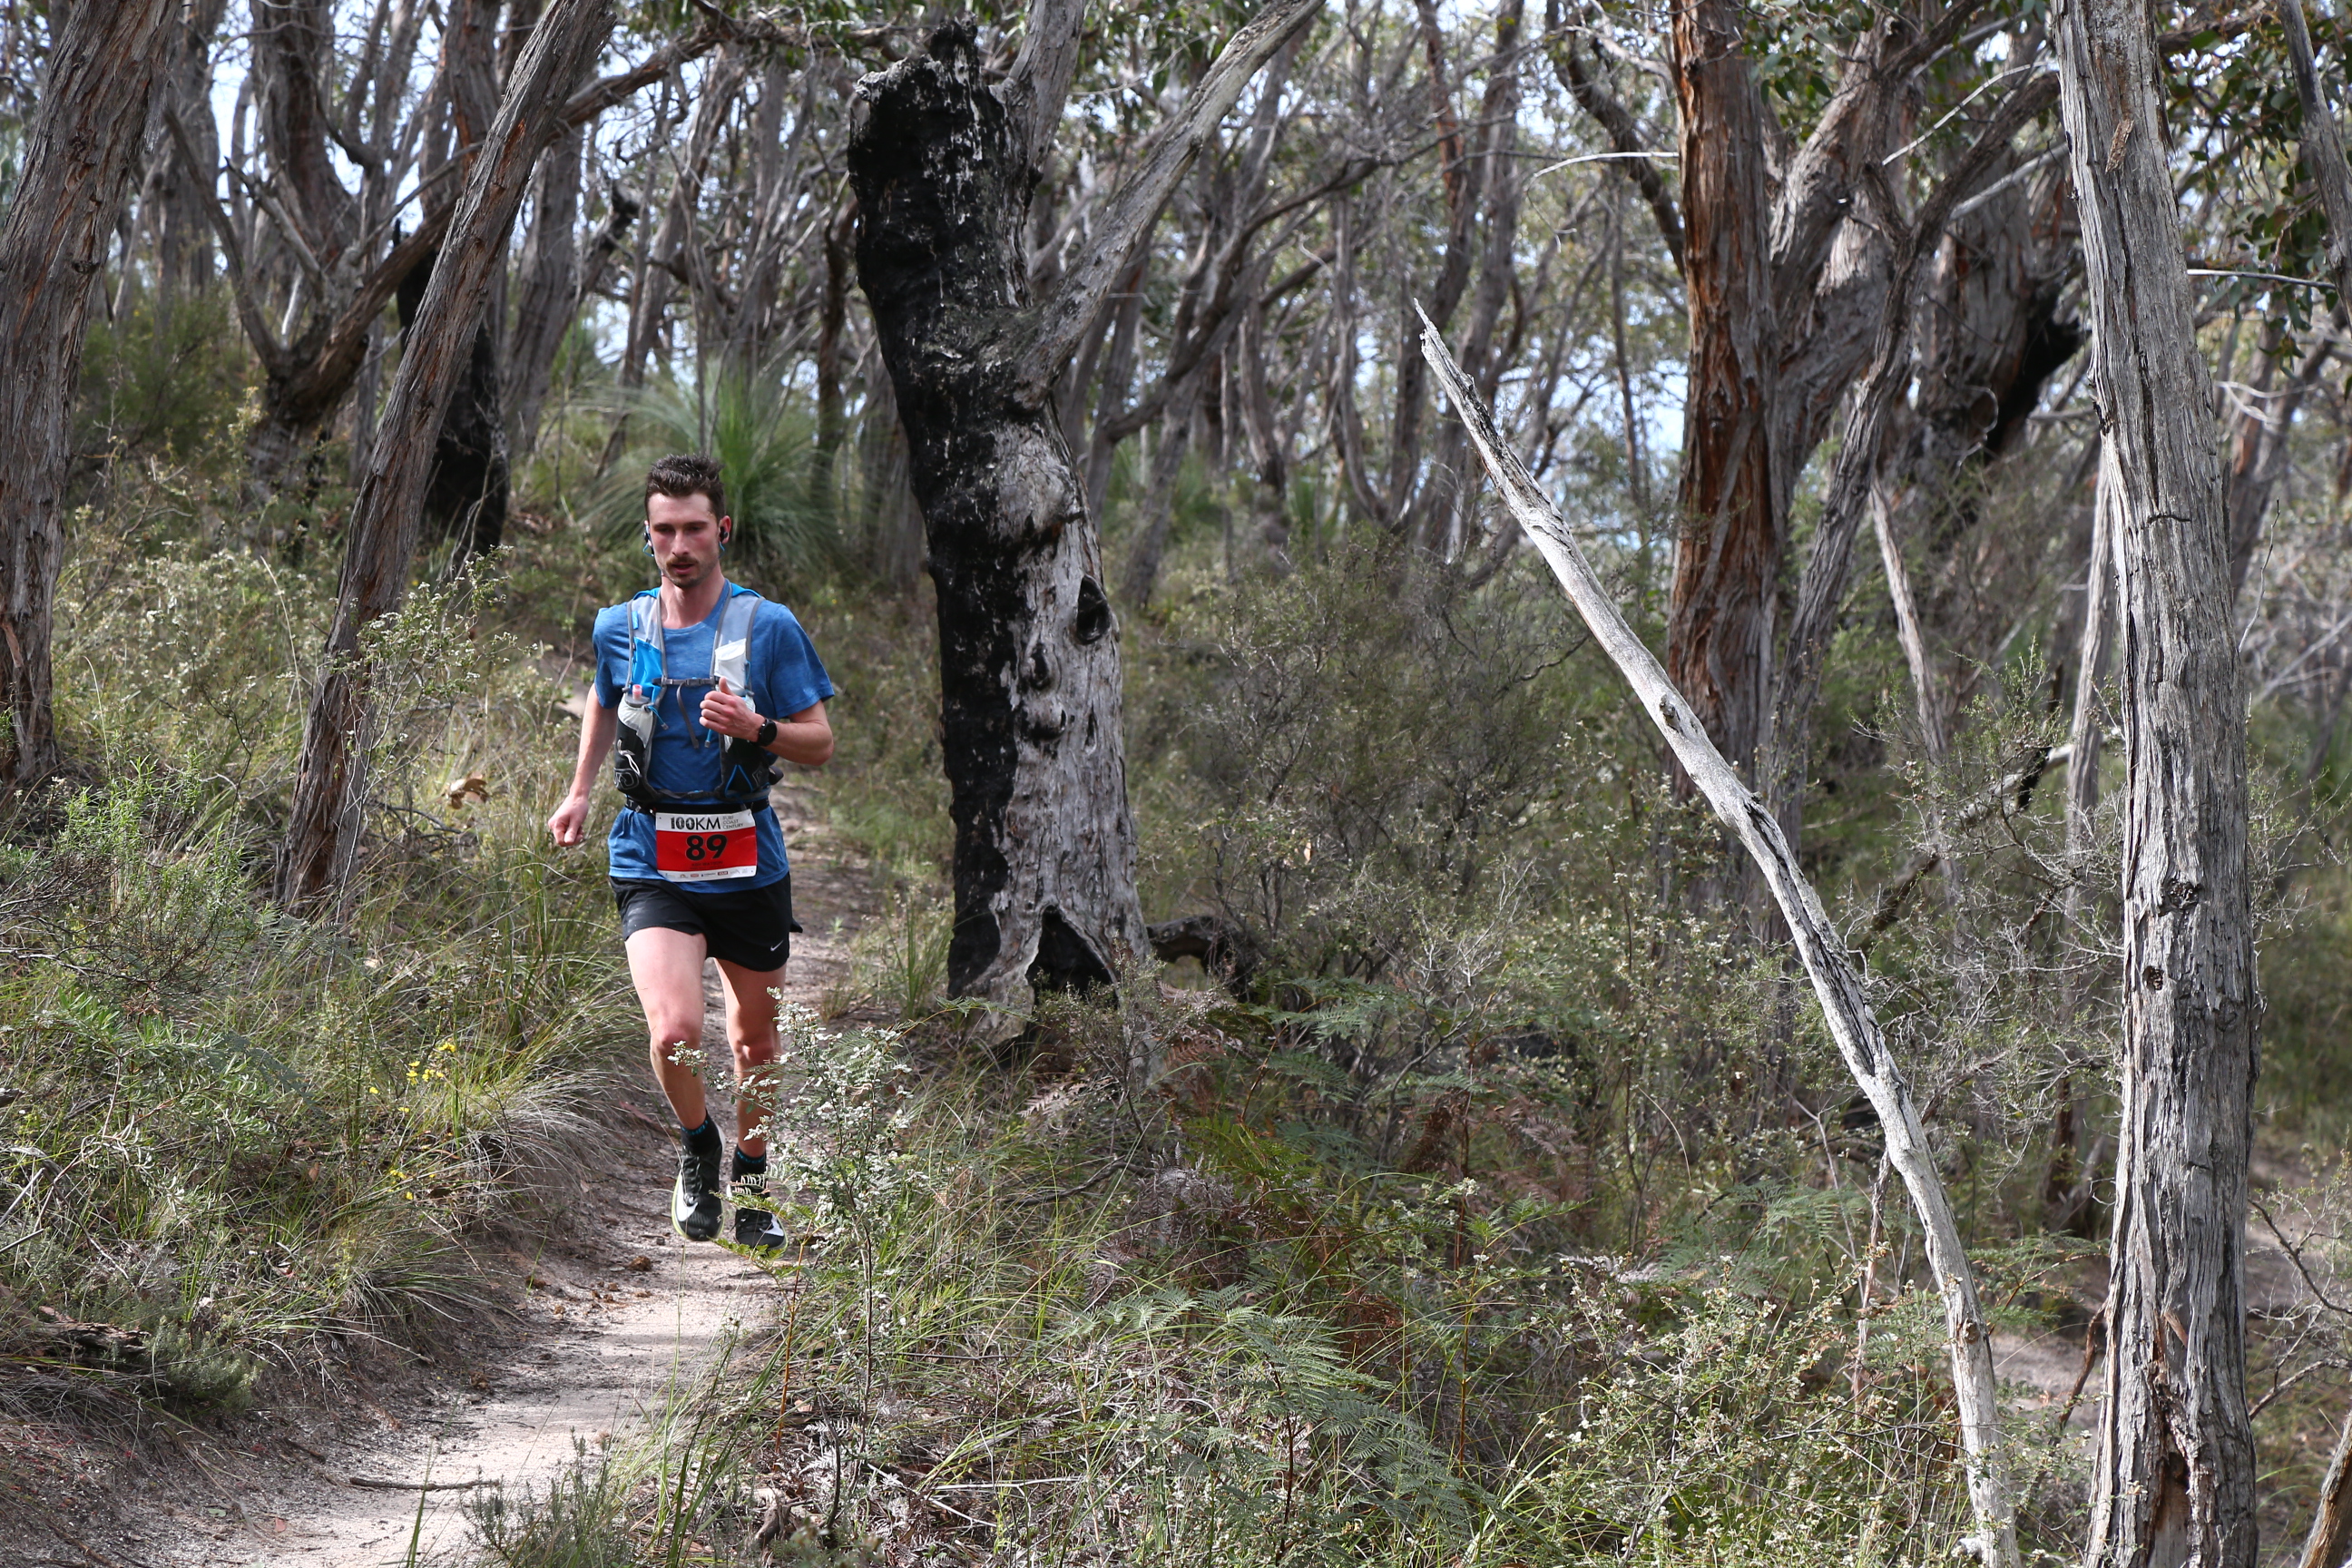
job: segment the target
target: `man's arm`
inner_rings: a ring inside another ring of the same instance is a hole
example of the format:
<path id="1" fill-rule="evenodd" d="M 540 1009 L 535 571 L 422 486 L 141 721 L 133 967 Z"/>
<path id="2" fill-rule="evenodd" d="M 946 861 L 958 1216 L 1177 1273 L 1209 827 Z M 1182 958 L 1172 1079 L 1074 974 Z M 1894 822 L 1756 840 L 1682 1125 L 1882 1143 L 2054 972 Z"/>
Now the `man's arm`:
<path id="1" fill-rule="evenodd" d="M 593 689 L 587 695 L 573 777 L 567 796 L 547 822 L 558 846 L 578 845 L 583 840 L 593 781 L 603 766 L 617 731 L 616 712 L 604 706 Z"/>
<path id="2" fill-rule="evenodd" d="M 823 700 L 778 722 L 777 733 L 767 749 L 782 759 L 811 767 L 822 767 L 829 761 L 835 751 L 835 739 L 831 730 Z"/>
<path id="3" fill-rule="evenodd" d="M 776 733 L 765 748 L 782 759 L 812 767 L 823 767 L 834 754 L 835 742 L 822 700 L 786 718 L 778 718 Z M 755 741 L 766 720 L 722 682 L 703 699 L 699 718 L 705 727 L 716 732 L 740 739 Z"/>

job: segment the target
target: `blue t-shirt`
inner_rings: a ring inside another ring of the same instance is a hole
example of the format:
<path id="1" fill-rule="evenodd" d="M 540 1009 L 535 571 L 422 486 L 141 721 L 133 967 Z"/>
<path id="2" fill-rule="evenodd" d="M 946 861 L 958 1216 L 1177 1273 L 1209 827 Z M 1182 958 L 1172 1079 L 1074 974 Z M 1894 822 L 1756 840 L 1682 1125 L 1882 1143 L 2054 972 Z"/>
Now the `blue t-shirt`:
<path id="1" fill-rule="evenodd" d="M 750 641 L 745 700 L 763 717 L 783 720 L 835 695 L 835 689 L 804 629 L 786 607 L 764 600 L 756 608 Z M 692 795 L 716 793 L 726 737 L 702 728 L 698 714 L 708 688 L 660 688 L 649 769 L 652 786 L 667 795 Z M 628 604 L 601 609 L 592 634 L 597 659 L 594 688 L 597 701 L 607 710 L 617 708 L 634 655 Z M 607 841 L 612 879 L 662 880 L 656 866 L 655 822 L 643 811 L 618 812 Z M 664 673 L 672 679 L 706 679 L 711 672 L 713 646 L 731 586 L 708 618 L 693 627 L 664 628 Z M 763 803 L 755 813 L 759 856 L 754 878 L 666 884 L 690 894 L 742 890 L 773 884 L 790 872 L 784 845 L 773 810 Z"/>

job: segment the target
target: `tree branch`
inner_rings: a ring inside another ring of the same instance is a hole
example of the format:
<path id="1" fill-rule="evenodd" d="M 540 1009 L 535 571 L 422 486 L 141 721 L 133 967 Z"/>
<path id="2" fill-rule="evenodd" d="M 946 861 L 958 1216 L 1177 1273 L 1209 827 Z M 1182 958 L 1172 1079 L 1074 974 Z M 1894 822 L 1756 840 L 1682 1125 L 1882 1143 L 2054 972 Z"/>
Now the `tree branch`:
<path id="1" fill-rule="evenodd" d="M 2339 130 L 2322 90 L 2301 0 L 2275 0 L 2285 39 L 2302 111 L 2301 155 L 2316 185 L 2326 218 L 2326 256 L 2340 300 L 2352 301 L 2352 166 L 2348 166 Z"/>
<path id="2" fill-rule="evenodd" d="M 299 264 L 314 284 L 323 288 L 327 277 L 310 242 L 299 226 L 276 199 L 266 184 L 253 180 L 233 163 L 225 162 L 223 165 L 263 211 L 275 221 L 290 243 Z"/>
<path id="3" fill-rule="evenodd" d="M 313 363 L 312 374 L 327 374 L 331 362 L 340 354 L 359 353 L 373 320 L 397 291 L 400 283 L 438 247 L 457 209 L 453 202 L 425 218 L 417 230 L 394 247 L 361 284 L 352 300 L 337 314 Z"/>
<path id="4" fill-rule="evenodd" d="M 566 129 L 584 124 L 643 88 L 656 82 L 677 68 L 730 42 L 760 43 L 789 48 L 811 48 L 824 41 L 877 46 L 908 35 L 908 27 L 886 24 L 860 27 L 812 29 L 730 17 L 709 5 L 697 3 L 704 22 L 695 32 L 661 47 L 634 68 L 589 83 L 569 98 L 557 114 L 562 126 Z"/>
<path id="5" fill-rule="evenodd" d="M 1607 133 L 1625 173 L 1646 201 L 1678 274 L 1685 270 L 1684 232 L 1675 200 L 1650 157 L 1633 116 L 1582 64 L 1572 32 L 1559 37 L 1550 54 L 1555 71 L 1583 110 Z"/>
<path id="6" fill-rule="evenodd" d="M 235 226 L 220 205 L 215 189 L 215 174 L 200 161 L 175 108 L 165 109 L 164 119 L 175 148 L 190 177 L 190 192 L 200 204 L 221 245 L 232 295 L 240 322 L 267 368 L 274 374 L 282 368 L 288 354 L 254 294 Z"/>
<path id="7" fill-rule="evenodd" d="M 1021 45 L 1003 93 L 1008 109 L 1021 128 L 1025 153 L 1033 165 L 1042 167 L 1052 148 L 1054 136 L 1081 53 L 1087 0 L 1032 0 Z"/>
<path id="8" fill-rule="evenodd" d="M 1890 417 L 1911 380 L 1910 303 L 1920 268 L 1935 253 L 1952 208 L 1983 183 L 2016 132 L 2055 100 L 2055 75 L 2036 74 L 2010 90 L 1949 174 L 1940 182 L 1908 227 L 1900 226 L 1896 199 L 1883 163 L 1865 159 L 1858 173 L 1883 222 L 1898 233 L 1890 279 L 1876 327 L 1870 371 L 1847 420 L 1814 548 L 1802 574 L 1762 775 L 1764 792 L 1785 832 L 1796 837 L 1808 754 L 1807 726 L 1850 574 L 1853 547 L 1875 484 Z"/>
<path id="9" fill-rule="evenodd" d="M 1972 1546 L 1988 1568 L 2014 1568 L 2018 1561 L 2012 1514 L 1999 1461 L 1999 1411 L 1989 1332 L 1969 1262 L 1913 1097 L 1877 1023 L 1858 973 L 1770 814 L 1741 783 L 1652 653 L 1628 626 L 1565 523 L 1503 437 L 1424 314 L 1422 350 L 1509 507 L 1700 793 L 1753 857 L 1781 910 L 1843 1058 L 1877 1112 L 1885 1134 L 1887 1156 L 1904 1180 L 1925 1236 L 1930 1270 L 1941 1293 L 1976 1534 Z"/>
<path id="10" fill-rule="evenodd" d="M 1274 0 L 1233 37 L 1185 103 L 1145 144 L 1134 170 L 1106 204 L 1102 221 L 1086 254 L 1071 267 L 1060 289 L 1034 317 L 1034 335 L 1021 352 L 1014 394 L 1023 402 L 1042 405 L 1066 359 L 1075 352 L 1092 321 L 1096 309 L 1125 267 L 1133 239 L 1154 219 L 1185 170 L 1257 71 L 1320 10 L 1322 0 Z"/>

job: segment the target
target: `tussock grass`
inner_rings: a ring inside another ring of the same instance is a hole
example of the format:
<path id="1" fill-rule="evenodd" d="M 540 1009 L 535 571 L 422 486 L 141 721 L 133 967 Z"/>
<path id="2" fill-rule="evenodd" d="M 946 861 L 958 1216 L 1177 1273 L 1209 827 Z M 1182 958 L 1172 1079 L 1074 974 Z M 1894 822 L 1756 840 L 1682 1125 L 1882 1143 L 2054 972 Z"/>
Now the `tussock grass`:
<path id="1" fill-rule="evenodd" d="M 1653 1266 L 1557 1250 L 1573 1228 L 1559 1204 L 1482 1198 L 1476 1182 L 1343 1164 L 1278 1115 L 1299 1102 L 1261 1092 L 1251 1115 L 1192 1111 L 1192 1096 L 1125 1089 L 1135 1030 L 1227 1079 L 1211 1100 L 1230 1107 L 1269 1068 L 1275 1037 L 1224 1034 L 1233 1011 L 1179 996 L 1115 1013 L 1056 1004 L 1038 1022 L 1062 1068 L 1044 1079 L 962 1060 L 947 1031 L 909 1037 L 795 1016 L 780 1068 L 779 1207 L 804 1250 L 774 1265 L 780 1322 L 711 1392 L 698 1429 L 670 1422 L 631 1462 L 674 1478 L 669 1499 L 643 1479 L 609 1508 L 600 1562 L 1375 1563 L 1926 1563 L 1958 1533 L 1956 1477 L 1932 1369 L 1940 1335 L 1925 1298 L 1880 1323 L 1857 1363 L 1851 1309 L 1830 1293 L 1791 1301 L 1786 1288 L 1843 1219 L 1792 1194 L 1728 1257 L 1686 1248 Z M 509 1517 L 493 1559 L 518 1564 L 576 1523 L 551 1500 L 536 1534 Z M 703 1488 L 699 1510 L 677 1507 L 674 1477 Z"/>
<path id="2" fill-rule="evenodd" d="M 355 1345 L 425 1347 L 493 1305 L 474 1254 L 504 1223 L 546 1221 L 538 1195 L 578 1162 L 594 1098 L 623 1043 L 635 1039 L 598 868 L 557 857 L 538 840 L 548 756 L 562 754 L 555 689 L 500 629 L 496 568 L 421 588 L 403 616 L 371 631 L 394 668 L 370 749 L 374 791 L 364 869 L 346 907 L 315 921 L 288 915 L 268 898 L 271 863 L 331 583 L 299 563 L 213 545 L 175 510 L 178 476 L 120 496 L 127 531 L 92 536 L 61 592 L 60 693 L 73 771 L 0 825 L 0 1411 L 21 1419 L 215 1418 L 336 1376 Z M 488 800 L 444 798 L 451 772 L 485 774 Z"/>

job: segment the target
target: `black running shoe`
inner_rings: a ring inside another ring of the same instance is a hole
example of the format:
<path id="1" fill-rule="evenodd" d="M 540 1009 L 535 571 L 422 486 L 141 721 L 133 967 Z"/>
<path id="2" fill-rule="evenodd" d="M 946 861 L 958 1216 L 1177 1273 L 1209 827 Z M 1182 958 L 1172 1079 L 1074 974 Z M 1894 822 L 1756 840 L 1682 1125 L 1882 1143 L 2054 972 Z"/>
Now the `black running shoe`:
<path id="1" fill-rule="evenodd" d="M 673 1191 L 672 1215 L 674 1228 L 688 1241 L 709 1241 L 719 1233 L 722 1208 L 719 1149 L 715 1139 L 708 1152 L 699 1151 L 689 1142 L 681 1142 L 678 1175 Z"/>
<path id="2" fill-rule="evenodd" d="M 758 1188 L 739 1185 L 733 1231 L 735 1246 L 760 1252 L 775 1252 L 782 1249 L 788 1238 L 774 1215 L 764 1208 L 751 1206 L 741 1200 L 747 1195 L 758 1201 L 764 1201 L 764 1194 Z"/>

